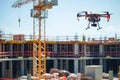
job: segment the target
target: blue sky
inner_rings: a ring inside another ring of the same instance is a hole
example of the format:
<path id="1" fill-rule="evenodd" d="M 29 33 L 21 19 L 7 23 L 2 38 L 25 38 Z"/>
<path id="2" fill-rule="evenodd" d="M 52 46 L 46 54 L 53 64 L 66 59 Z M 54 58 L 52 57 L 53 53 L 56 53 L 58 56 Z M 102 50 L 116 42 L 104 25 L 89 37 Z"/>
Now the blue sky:
<path id="1" fill-rule="evenodd" d="M 119 6 L 120 4 L 120 0 L 58 0 L 58 6 L 54 6 L 53 8 L 48 10 L 48 17 L 46 20 L 46 30 L 47 36 L 73 36 L 76 34 L 80 36 L 84 35 L 92 37 L 107 36 L 113 36 L 117 33 L 120 38 L 120 23 L 119 25 L 120 19 L 120 10 Z M 33 22 L 31 17 L 30 16 L 30 10 L 32 7 L 32 3 L 27 4 L 23 6 L 20 8 L 13 8 L 11 7 L 13 3 L 14 3 L 18 0 L 0 0 L 0 27 L 3 31 L 4 33 L 9 34 L 28 34 L 26 35 L 32 34 L 32 27 Z M 110 22 L 108 22 L 107 23 L 106 18 L 101 18 L 100 26 L 103 28 L 99 30 L 96 29 L 98 28 L 91 27 L 91 29 L 85 30 L 88 24 L 88 21 L 83 18 L 80 18 L 80 21 L 77 21 L 76 14 L 82 11 L 86 11 L 94 13 L 102 13 L 102 11 L 108 11 L 113 14 L 111 16 Z M 19 27 L 18 20 L 20 16 L 21 21 L 20 25 L 21 25 L 19 29 Z M 37 29 L 36 32 L 38 31 Z"/>

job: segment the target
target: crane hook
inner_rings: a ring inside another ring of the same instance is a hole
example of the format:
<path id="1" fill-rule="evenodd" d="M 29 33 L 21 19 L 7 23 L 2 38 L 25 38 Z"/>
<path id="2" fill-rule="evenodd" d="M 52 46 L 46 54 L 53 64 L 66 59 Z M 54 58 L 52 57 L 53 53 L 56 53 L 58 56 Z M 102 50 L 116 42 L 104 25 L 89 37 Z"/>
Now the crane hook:
<path id="1" fill-rule="evenodd" d="M 21 19 L 20 18 L 18 19 L 19 25 L 19 29 L 20 27 L 20 23 Z"/>

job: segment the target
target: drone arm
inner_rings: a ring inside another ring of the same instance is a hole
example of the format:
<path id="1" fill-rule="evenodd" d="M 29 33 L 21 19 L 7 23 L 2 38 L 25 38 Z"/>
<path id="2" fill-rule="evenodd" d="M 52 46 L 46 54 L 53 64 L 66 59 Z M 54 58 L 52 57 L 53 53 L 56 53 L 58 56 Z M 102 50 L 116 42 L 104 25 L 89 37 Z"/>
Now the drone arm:
<path id="1" fill-rule="evenodd" d="M 78 12 L 77 17 L 77 18 L 79 22 L 79 18 L 80 16 Z"/>
<path id="2" fill-rule="evenodd" d="M 110 18 L 110 13 L 109 15 L 107 14 L 101 14 L 100 17 L 104 17 L 107 18 L 107 22 L 109 22 Z"/>
<path id="3" fill-rule="evenodd" d="M 84 17 L 86 15 L 82 15 L 79 13 L 77 13 L 77 18 L 79 22 L 79 17 Z"/>
<path id="4" fill-rule="evenodd" d="M 88 26 L 89 28 L 90 22 L 89 20 Z"/>
<path id="5" fill-rule="evenodd" d="M 110 18 L 110 15 L 107 15 L 106 18 L 107 18 L 107 22 L 109 22 Z"/>
<path id="6" fill-rule="evenodd" d="M 79 21 L 79 17 L 77 17 L 78 22 Z"/>

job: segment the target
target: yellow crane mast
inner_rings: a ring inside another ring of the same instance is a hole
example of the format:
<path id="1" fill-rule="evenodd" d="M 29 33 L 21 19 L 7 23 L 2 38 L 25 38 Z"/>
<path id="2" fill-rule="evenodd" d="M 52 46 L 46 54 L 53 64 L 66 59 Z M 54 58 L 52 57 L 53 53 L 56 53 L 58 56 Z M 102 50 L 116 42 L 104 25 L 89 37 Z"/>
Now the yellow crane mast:
<path id="1" fill-rule="evenodd" d="M 57 0 L 17 0 L 17 2 L 15 2 L 12 6 L 12 7 L 17 8 L 21 7 L 23 5 L 27 4 L 31 2 L 33 2 L 33 9 L 31 11 L 31 15 L 33 18 L 33 40 L 34 38 L 33 45 L 33 76 L 35 76 L 39 78 L 39 80 L 43 78 L 42 75 L 42 74 L 46 73 L 46 31 L 45 18 L 47 18 L 47 10 L 45 9 L 51 9 L 53 5 L 54 6 L 55 6 L 59 3 L 58 2 Z M 36 39 L 35 34 L 35 27 L 38 26 L 38 36 Z M 42 29 L 42 27 L 42 20 L 44 20 L 44 24 Z M 38 19 L 38 20 L 37 24 L 39 25 L 34 25 L 36 24 L 36 20 L 34 19 Z M 42 36 L 42 32 L 43 30 L 43 34 Z"/>

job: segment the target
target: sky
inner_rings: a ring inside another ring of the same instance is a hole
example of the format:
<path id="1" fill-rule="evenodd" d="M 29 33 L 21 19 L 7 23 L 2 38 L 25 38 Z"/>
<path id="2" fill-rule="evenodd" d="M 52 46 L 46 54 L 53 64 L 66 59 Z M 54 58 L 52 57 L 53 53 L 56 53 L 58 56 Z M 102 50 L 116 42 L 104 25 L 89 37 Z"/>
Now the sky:
<path id="1" fill-rule="evenodd" d="M 91 37 L 99 37 L 99 36 L 103 37 L 105 36 L 114 37 L 116 33 L 120 38 L 120 23 L 119 25 L 120 19 L 120 9 L 119 4 L 120 6 L 120 0 L 58 0 L 58 5 L 53 7 L 52 9 L 48 9 L 48 17 L 46 20 L 46 35 L 49 36 L 73 36 L 77 34 L 79 36 L 85 35 Z M 32 7 L 33 7 L 32 2 L 22 6 L 21 8 L 14 8 L 10 7 L 18 0 L 0 0 L 0 29 L 6 34 L 23 34 L 28 35 L 33 33 L 33 19 L 30 15 Z M 91 29 L 85 30 L 88 25 L 88 21 L 83 18 L 80 18 L 80 21 L 77 20 L 76 14 L 82 11 L 87 11 L 88 13 L 92 12 L 93 13 L 103 13 L 103 11 L 108 11 L 112 14 L 111 17 L 110 21 L 108 23 L 106 18 L 101 18 L 100 25 L 103 28 L 99 30 L 98 29 L 94 27 L 89 28 Z M 19 24 L 18 19 L 21 19 L 20 26 L 19 28 Z M 36 35 L 38 31 L 39 30 L 36 30 Z"/>

